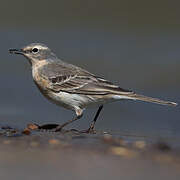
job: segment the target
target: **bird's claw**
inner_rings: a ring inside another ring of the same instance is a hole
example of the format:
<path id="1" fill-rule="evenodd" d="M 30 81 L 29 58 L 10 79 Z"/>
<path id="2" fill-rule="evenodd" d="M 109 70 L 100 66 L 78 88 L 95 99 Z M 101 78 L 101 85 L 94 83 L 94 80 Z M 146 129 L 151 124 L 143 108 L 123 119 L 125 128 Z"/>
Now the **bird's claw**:
<path id="1" fill-rule="evenodd" d="M 96 130 L 93 128 L 88 128 L 88 129 L 80 131 L 80 133 L 94 134 L 96 134 Z"/>

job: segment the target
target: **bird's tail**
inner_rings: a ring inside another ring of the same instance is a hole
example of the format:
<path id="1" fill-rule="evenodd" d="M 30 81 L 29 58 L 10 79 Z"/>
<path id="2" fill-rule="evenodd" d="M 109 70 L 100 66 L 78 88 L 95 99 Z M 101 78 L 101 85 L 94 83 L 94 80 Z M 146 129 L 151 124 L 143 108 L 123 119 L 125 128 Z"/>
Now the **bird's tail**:
<path id="1" fill-rule="evenodd" d="M 148 102 L 159 104 L 172 106 L 176 106 L 177 104 L 178 103 L 167 101 L 161 100 L 157 98 L 147 97 L 148 96 L 139 95 L 134 93 L 132 94 L 127 95 L 129 98 L 130 99 L 138 100 Z"/>

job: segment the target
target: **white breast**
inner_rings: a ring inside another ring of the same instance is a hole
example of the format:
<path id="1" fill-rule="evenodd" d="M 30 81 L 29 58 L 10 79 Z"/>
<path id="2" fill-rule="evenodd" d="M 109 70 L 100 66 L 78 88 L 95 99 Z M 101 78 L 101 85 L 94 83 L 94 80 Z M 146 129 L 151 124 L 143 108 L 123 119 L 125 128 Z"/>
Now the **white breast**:
<path id="1" fill-rule="evenodd" d="M 49 95 L 48 93 L 49 98 L 55 102 L 55 103 L 64 107 L 68 109 L 75 110 L 75 109 L 79 109 L 79 108 L 83 109 L 93 102 L 93 99 L 87 96 L 82 95 L 78 94 L 74 94 L 63 92 L 56 93 L 52 92 Z"/>

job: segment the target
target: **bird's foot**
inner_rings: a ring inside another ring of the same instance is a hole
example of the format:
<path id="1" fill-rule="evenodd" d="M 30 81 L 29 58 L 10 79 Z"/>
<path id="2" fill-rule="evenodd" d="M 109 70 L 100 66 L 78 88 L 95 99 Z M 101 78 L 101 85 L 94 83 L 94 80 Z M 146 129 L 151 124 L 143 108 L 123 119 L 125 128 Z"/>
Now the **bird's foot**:
<path id="1" fill-rule="evenodd" d="M 87 130 L 79 131 L 82 133 L 92 134 L 96 134 L 95 127 L 95 123 L 93 121 L 90 126 Z"/>
<path id="2" fill-rule="evenodd" d="M 96 130 L 93 128 L 88 128 L 88 129 L 80 131 L 80 133 L 94 134 L 96 134 Z"/>

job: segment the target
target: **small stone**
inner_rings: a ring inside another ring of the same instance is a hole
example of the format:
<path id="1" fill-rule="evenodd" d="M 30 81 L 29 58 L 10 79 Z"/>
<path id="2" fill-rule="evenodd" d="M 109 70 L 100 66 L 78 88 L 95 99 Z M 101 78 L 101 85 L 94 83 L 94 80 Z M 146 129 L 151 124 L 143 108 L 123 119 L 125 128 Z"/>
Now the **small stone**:
<path id="1" fill-rule="evenodd" d="M 22 131 L 22 134 L 28 135 L 32 134 L 31 133 L 30 129 L 26 128 Z"/>
<path id="2" fill-rule="evenodd" d="M 157 156 L 155 156 L 155 160 L 159 162 L 161 162 L 164 163 L 162 162 L 169 163 L 173 162 L 173 157 L 169 155 L 165 154 L 161 154 Z"/>
<path id="3" fill-rule="evenodd" d="M 135 147 L 139 149 L 143 149 L 147 146 L 146 145 L 145 141 L 136 141 L 134 144 Z"/>
<path id="4" fill-rule="evenodd" d="M 102 139 L 104 143 L 113 145 L 124 146 L 126 145 L 126 142 L 121 138 L 114 138 L 113 136 L 109 134 L 105 134 Z"/>
<path id="5" fill-rule="evenodd" d="M 36 147 L 40 144 L 38 142 L 34 141 L 33 140 L 30 144 L 30 146 L 35 147 Z"/>
<path id="6" fill-rule="evenodd" d="M 5 140 L 4 139 L 3 144 L 7 145 L 11 144 L 11 141 L 9 140 Z"/>
<path id="7" fill-rule="evenodd" d="M 28 123 L 27 128 L 31 130 L 35 130 L 39 129 L 39 126 L 36 124 L 29 124 Z"/>
<path id="8" fill-rule="evenodd" d="M 159 149 L 158 150 L 166 152 L 171 150 L 171 146 L 164 142 L 157 142 L 159 143 L 155 144 L 155 148 Z"/>
<path id="9" fill-rule="evenodd" d="M 120 147 L 112 147 L 110 150 L 110 151 L 113 155 L 124 156 L 122 157 L 132 158 L 136 157 L 138 154 L 138 153 L 132 150 L 126 149 L 128 148 Z"/>
<path id="10" fill-rule="evenodd" d="M 113 140 L 112 135 L 106 134 L 104 135 L 102 140 L 107 143 L 112 143 L 112 138 Z"/>
<path id="11" fill-rule="evenodd" d="M 8 137 L 15 137 L 22 136 L 21 132 L 15 129 L 11 129 L 13 130 L 9 130 L 5 132 L 5 136 Z"/>
<path id="12" fill-rule="evenodd" d="M 55 139 L 50 139 L 49 142 L 50 145 L 57 145 L 61 144 L 59 140 Z"/>

